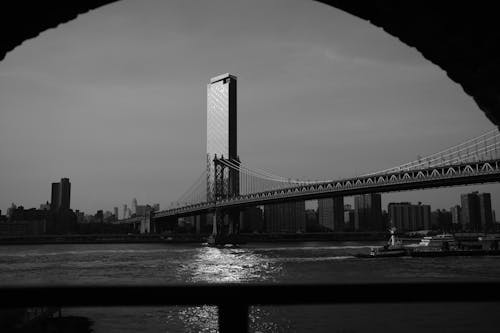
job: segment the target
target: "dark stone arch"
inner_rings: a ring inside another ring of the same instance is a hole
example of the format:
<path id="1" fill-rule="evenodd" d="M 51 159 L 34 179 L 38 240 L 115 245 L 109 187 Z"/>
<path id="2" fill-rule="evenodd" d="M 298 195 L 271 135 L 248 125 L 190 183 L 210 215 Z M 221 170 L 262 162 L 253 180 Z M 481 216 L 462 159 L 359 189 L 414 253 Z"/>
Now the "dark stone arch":
<path id="1" fill-rule="evenodd" d="M 453 1 L 435 1 L 359 0 L 317 0 L 369 21 L 409 46 L 414 47 L 427 59 L 442 68 L 453 81 L 461 85 L 466 93 L 473 97 L 478 106 L 495 125 L 500 126 L 500 22 L 497 18 L 494 1 L 475 2 Z M 30 2 L 12 0 L 9 6 L 2 5 L 0 20 L 0 61 L 10 51 L 27 39 L 33 38 L 45 30 L 56 27 L 62 23 L 67 22 L 88 11 L 116 1 L 108 0 L 34 1 Z"/>
<path id="2" fill-rule="evenodd" d="M 464 90 L 468 95 L 472 96 L 479 107 L 494 124 L 500 127 L 500 22 L 493 2 L 439 1 L 408 1 L 386 0 L 371 1 L 355 0 L 319 0 L 368 21 L 399 39 L 408 46 L 416 48 L 424 57 L 444 70 L 450 79 L 461 85 Z"/>

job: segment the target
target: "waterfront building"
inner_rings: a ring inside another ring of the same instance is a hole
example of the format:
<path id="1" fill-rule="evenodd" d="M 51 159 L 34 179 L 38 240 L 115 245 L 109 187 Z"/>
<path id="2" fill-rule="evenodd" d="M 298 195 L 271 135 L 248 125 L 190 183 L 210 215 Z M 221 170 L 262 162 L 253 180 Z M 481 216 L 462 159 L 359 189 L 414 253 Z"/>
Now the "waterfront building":
<path id="1" fill-rule="evenodd" d="M 391 223 L 390 219 L 389 214 L 386 210 L 382 210 L 382 229 L 384 230 L 388 230 L 390 228 L 391 224 Z"/>
<path id="2" fill-rule="evenodd" d="M 456 205 L 452 207 L 451 206 L 450 210 L 452 218 L 452 224 L 455 230 L 461 229 L 462 224 L 461 217 L 461 207 L 460 205 Z"/>
<path id="3" fill-rule="evenodd" d="M 62 178 L 60 182 L 60 194 L 59 205 L 59 209 L 64 210 L 69 210 L 70 208 L 71 185 L 71 184 L 68 178 Z"/>
<path id="4" fill-rule="evenodd" d="M 114 215 L 117 220 L 119 219 L 118 211 L 118 207 L 114 207 L 113 209 Z"/>
<path id="5" fill-rule="evenodd" d="M 50 206 L 52 210 L 70 210 L 71 184 L 68 178 L 62 178 L 59 183 L 52 183 L 51 192 L 51 201 Z"/>
<path id="6" fill-rule="evenodd" d="M 242 212 L 242 216 L 241 223 L 239 227 L 241 232 L 262 232 L 264 229 L 264 221 L 261 207 L 247 207 Z"/>
<path id="7" fill-rule="evenodd" d="M 355 225 L 355 217 L 354 210 L 352 209 L 347 209 L 345 210 L 344 211 L 344 220 L 345 228 L 344 230 L 350 231 L 354 231 Z M 347 205 L 350 207 L 351 207 L 351 205 Z"/>
<path id="8" fill-rule="evenodd" d="M 77 223 L 84 223 L 85 221 L 85 216 L 84 212 L 78 211 L 80 210 L 75 210 L 75 212 Z"/>
<path id="9" fill-rule="evenodd" d="M 47 222 L 46 232 L 49 233 L 62 234 L 75 231 L 77 226 L 77 217 L 70 207 L 71 197 L 71 184 L 68 178 L 61 178 L 60 183 L 51 183 L 51 192 L 50 213 Z"/>
<path id="10" fill-rule="evenodd" d="M 206 157 L 207 167 L 207 199 L 212 201 L 215 185 L 215 177 L 214 158 L 223 158 L 238 161 L 237 146 L 237 77 L 228 73 L 212 78 L 207 86 L 207 153 Z M 226 169 L 223 174 L 224 183 L 228 185 L 227 192 L 223 194 L 231 196 L 239 194 L 239 175 L 237 171 Z"/>
<path id="11" fill-rule="evenodd" d="M 490 193 L 482 193 L 478 194 L 478 196 L 479 200 L 480 220 L 481 230 L 486 231 L 490 230 L 493 226 L 493 217 L 491 205 L 491 197 Z"/>
<path id="12" fill-rule="evenodd" d="M 264 214 L 265 228 L 266 232 L 277 233 L 290 233 L 305 232 L 306 228 L 305 217 L 305 201 L 298 201 L 296 202 L 290 202 L 265 205 L 264 208 Z"/>
<path id="13" fill-rule="evenodd" d="M 398 203 L 389 203 L 388 210 L 389 219 L 391 226 L 396 228 L 399 231 L 406 231 L 427 230 L 430 228 L 431 214 L 431 209 L 430 205 L 422 205 L 419 201 L 418 205 L 414 205 L 408 202 L 402 202 Z"/>
<path id="14" fill-rule="evenodd" d="M 113 214 L 112 212 L 107 210 L 108 211 L 105 211 L 103 215 L 104 221 L 109 222 L 113 221 L 112 220 Z"/>
<path id="15" fill-rule="evenodd" d="M 356 231 L 381 231 L 383 227 L 382 222 L 381 195 L 377 193 L 369 193 L 371 194 L 356 195 L 354 198 L 355 207 L 354 210 L 354 227 Z"/>
<path id="16" fill-rule="evenodd" d="M 473 231 L 488 231 L 492 226 L 491 196 L 489 193 L 479 193 L 477 191 L 461 195 L 461 200 L 462 212 L 461 217 L 463 229 Z"/>
<path id="17" fill-rule="evenodd" d="M 343 197 L 334 197 L 332 198 L 318 199 L 318 224 L 328 231 L 342 231 L 344 227 L 344 206 Z"/>
<path id="18" fill-rule="evenodd" d="M 15 208 L 11 208 L 10 214 L 7 221 L 0 223 L 0 234 L 7 235 L 36 235 L 45 234 L 47 227 L 47 221 L 49 213 L 49 210 L 35 209 L 37 208 L 25 209 L 21 206 Z"/>
<path id="19" fill-rule="evenodd" d="M 438 210 L 432 212 L 431 215 L 431 228 L 433 229 L 437 229 L 445 232 L 449 232 L 453 230 L 454 230 L 452 222 L 452 216 L 451 212 L 444 209 L 436 209 Z"/>
<path id="20" fill-rule="evenodd" d="M 97 210 L 97 211 L 94 217 L 95 218 L 95 222 L 99 223 L 103 223 L 104 221 L 104 217 L 103 210 Z"/>
<path id="21" fill-rule="evenodd" d="M 51 209 L 53 210 L 57 210 L 59 206 L 60 186 L 60 183 L 52 183 L 51 186 Z"/>
<path id="22" fill-rule="evenodd" d="M 306 209 L 305 213 L 306 225 L 306 231 L 309 232 L 318 232 L 323 231 L 321 227 L 318 222 L 318 215 L 315 209 Z"/>

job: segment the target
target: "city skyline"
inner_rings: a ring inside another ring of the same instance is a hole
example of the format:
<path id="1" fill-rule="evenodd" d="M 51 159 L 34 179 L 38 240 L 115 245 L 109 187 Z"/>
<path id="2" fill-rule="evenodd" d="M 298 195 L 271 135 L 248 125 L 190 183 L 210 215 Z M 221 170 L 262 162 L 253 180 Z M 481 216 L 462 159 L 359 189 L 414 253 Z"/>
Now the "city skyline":
<path id="1" fill-rule="evenodd" d="M 48 200 L 45 189 L 49 180 L 66 174 L 73 182 L 72 206 L 88 212 L 119 206 L 134 196 L 142 202 L 159 202 L 164 208 L 189 186 L 192 179 L 204 167 L 205 84 L 208 78 L 222 72 L 233 72 L 239 80 L 240 157 L 251 165 L 295 178 L 312 179 L 338 178 L 385 168 L 447 147 L 493 127 L 470 99 L 435 66 L 424 60 L 419 54 L 368 23 L 318 3 L 289 2 L 289 17 L 278 17 L 279 5 L 260 3 L 260 11 L 239 2 L 225 6 L 213 15 L 231 19 L 231 13 L 244 9 L 249 15 L 229 24 L 205 19 L 188 5 L 152 3 L 144 7 L 125 1 L 85 15 L 59 29 L 48 31 L 11 52 L 0 65 L 2 124 L 0 130 L 2 141 L 14 144 L 2 146 L 3 163 L 0 183 L 5 190 L 0 194 L 0 204 L 7 209 L 11 202 L 33 208 Z M 499 192 L 495 184 L 382 195 L 382 204 L 392 201 L 422 201 L 425 196 L 433 207 L 450 208 L 461 192 L 491 192 L 496 199 Z M 150 36 L 133 47 L 126 43 L 129 37 L 138 38 L 144 35 Z M 310 27 L 302 18 L 310 16 L 317 18 Z M 177 16 L 190 18 L 191 26 L 186 26 Z M 498 200 L 491 204 L 498 210 Z M 258 18 L 259 26 L 251 24 Z"/>

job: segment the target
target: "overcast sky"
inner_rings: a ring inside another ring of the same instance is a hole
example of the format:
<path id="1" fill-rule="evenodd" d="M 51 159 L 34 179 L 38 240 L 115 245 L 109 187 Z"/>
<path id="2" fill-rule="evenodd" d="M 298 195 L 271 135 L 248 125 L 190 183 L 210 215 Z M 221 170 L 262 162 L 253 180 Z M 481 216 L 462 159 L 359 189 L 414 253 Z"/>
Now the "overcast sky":
<path id="1" fill-rule="evenodd" d="M 139 204 L 159 202 L 164 209 L 189 187 L 205 168 L 206 85 L 211 77 L 228 72 L 238 77 L 239 156 L 246 164 L 287 177 L 309 179 L 327 179 L 350 176 L 391 167 L 443 149 L 480 134 L 494 127 L 460 86 L 452 82 L 441 69 L 424 59 L 419 52 L 366 22 L 326 5 L 305 0 L 255 1 L 218 0 L 210 1 L 139 1 L 125 0 L 93 11 L 25 42 L 0 61 L 0 208 L 4 211 L 12 202 L 30 208 L 50 200 L 50 183 L 68 176 L 72 184 L 71 208 L 93 213 L 98 209 L 111 210 L 137 198 Z M 500 209 L 498 184 L 445 189 L 384 194 L 383 201 L 421 201 L 435 208 L 447 208 L 459 202 L 459 193 L 475 190 L 492 192 L 493 208 Z"/>

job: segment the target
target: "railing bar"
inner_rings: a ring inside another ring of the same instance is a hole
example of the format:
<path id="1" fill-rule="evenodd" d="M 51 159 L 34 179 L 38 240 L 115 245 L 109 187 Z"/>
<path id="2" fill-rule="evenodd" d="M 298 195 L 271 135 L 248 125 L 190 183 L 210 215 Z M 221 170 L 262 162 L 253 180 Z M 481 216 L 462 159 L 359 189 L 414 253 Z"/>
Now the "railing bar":
<path id="1" fill-rule="evenodd" d="M 164 305 L 220 305 L 229 304 L 246 306 L 251 305 L 278 305 L 323 304 L 424 302 L 500 302 L 500 282 L 476 282 L 450 283 L 403 283 L 381 284 L 345 284 L 323 285 L 277 285 L 229 284 L 162 286 L 98 286 L 30 287 L 0 287 L 0 308 L 7 308 L 29 306 L 60 306 L 69 307 L 92 306 L 141 306 Z"/>
<path id="2" fill-rule="evenodd" d="M 219 333 L 227 333 L 240 332 L 244 333 L 248 332 L 248 305 L 239 303 L 235 304 L 230 304 L 226 303 L 218 306 L 218 315 Z"/>

